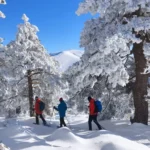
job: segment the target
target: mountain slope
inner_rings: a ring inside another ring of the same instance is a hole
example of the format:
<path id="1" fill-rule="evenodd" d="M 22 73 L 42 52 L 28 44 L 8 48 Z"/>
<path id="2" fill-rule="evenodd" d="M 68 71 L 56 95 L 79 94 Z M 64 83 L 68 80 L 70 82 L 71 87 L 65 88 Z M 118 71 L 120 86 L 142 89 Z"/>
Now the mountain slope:
<path id="1" fill-rule="evenodd" d="M 53 58 L 59 62 L 60 66 L 60 71 L 63 72 L 65 71 L 71 66 L 75 63 L 79 61 L 80 61 L 81 56 L 83 55 L 84 51 L 80 50 L 68 50 L 70 51 L 65 51 L 57 53 L 50 54 Z"/>

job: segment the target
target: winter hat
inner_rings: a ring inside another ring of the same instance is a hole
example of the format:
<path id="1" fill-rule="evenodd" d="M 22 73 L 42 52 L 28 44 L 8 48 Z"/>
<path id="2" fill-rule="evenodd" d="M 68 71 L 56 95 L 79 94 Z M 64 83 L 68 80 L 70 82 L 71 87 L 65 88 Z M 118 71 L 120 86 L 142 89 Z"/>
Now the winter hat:
<path id="1" fill-rule="evenodd" d="M 60 98 L 59 101 L 62 101 L 63 99 L 64 98 Z"/>
<path id="2" fill-rule="evenodd" d="M 90 101 L 92 99 L 91 96 L 88 96 L 88 100 Z"/>
<path id="3" fill-rule="evenodd" d="M 38 96 L 36 96 L 35 99 L 38 99 Z"/>

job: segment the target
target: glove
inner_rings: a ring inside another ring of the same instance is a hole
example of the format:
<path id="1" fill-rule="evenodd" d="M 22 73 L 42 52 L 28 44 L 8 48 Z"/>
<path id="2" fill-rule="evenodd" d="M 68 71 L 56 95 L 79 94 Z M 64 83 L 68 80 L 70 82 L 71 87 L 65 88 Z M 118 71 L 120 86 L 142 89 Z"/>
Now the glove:
<path id="1" fill-rule="evenodd" d="M 58 108 L 54 106 L 53 108 L 57 111 L 58 111 Z"/>

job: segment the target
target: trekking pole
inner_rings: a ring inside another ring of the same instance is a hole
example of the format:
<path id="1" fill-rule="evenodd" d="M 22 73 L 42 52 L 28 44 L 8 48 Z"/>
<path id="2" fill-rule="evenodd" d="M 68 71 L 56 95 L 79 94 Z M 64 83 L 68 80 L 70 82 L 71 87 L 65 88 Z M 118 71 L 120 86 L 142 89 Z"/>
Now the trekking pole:
<path id="1" fill-rule="evenodd" d="M 52 102 L 52 109 L 53 107 L 51 118 L 49 119 L 52 119 L 54 115 L 54 107 Z M 52 123 L 52 120 L 51 121 Z"/>
<path id="2" fill-rule="evenodd" d="M 68 123 L 69 128 L 70 128 L 72 131 L 71 126 L 68 120 L 67 116 L 66 115 L 66 119 Z"/>
<path id="3" fill-rule="evenodd" d="M 52 116 L 53 118 L 54 116 L 54 109 L 53 107 Z"/>

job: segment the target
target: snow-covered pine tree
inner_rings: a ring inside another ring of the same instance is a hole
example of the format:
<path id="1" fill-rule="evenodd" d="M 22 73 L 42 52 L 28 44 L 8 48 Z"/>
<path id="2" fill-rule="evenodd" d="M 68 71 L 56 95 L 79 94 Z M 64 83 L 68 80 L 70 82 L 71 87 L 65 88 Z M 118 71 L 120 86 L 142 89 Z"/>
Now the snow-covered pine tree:
<path id="1" fill-rule="evenodd" d="M 3 38 L 0 37 L 0 52 L 2 53 L 3 52 L 3 48 L 4 48 L 2 44 L 3 42 Z M 5 18 L 5 16 L 0 10 L 0 18 Z M 6 1 L 4 0 L 0 0 L 0 4 L 6 4 Z"/>
<path id="2" fill-rule="evenodd" d="M 1 98 L 0 103 L 4 101 L 4 94 L 6 96 L 5 90 L 7 85 L 6 84 L 6 70 L 5 55 L 5 45 L 4 47 L 1 43 L 4 41 L 2 40 L 4 39 L 0 38 L 0 82 L 1 80 L 0 85 L 1 83 L 0 87 L 1 85 L 0 94 L 0 98 L 1 96 L 0 100 Z"/>
<path id="3" fill-rule="evenodd" d="M 3 38 L 0 37 L 0 48 L 1 54 L 3 52 L 2 48 L 4 48 L 2 44 L 3 42 Z M 5 18 L 5 16 L 0 10 L 0 18 Z M 4 0 L 0 0 L 0 4 L 6 4 L 6 1 Z"/>
<path id="4" fill-rule="evenodd" d="M 24 22 L 24 23 L 19 25 L 18 28 L 18 32 L 16 38 L 16 40 L 11 42 L 7 47 L 7 60 L 10 68 L 9 68 L 12 72 L 12 82 L 9 82 L 13 84 L 12 86 L 11 84 L 12 89 L 11 89 L 13 96 L 12 94 L 12 99 L 18 100 L 19 101 L 14 101 L 16 105 L 29 104 L 30 116 L 33 116 L 33 99 L 35 95 L 42 97 L 45 102 L 49 103 L 53 100 L 59 99 L 58 98 L 62 91 L 59 90 L 65 85 L 61 84 L 60 77 L 61 77 L 57 71 L 57 62 L 51 57 L 50 56 L 43 46 L 38 38 L 37 33 L 39 31 L 37 27 L 29 23 L 29 18 L 24 14 L 22 18 Z M 29 101 L 27 101 L 27 98 L 29 98 Z M 26 108 L 24 109 L 27 109 L 27 105 Z"/>
<path id="5" fill-rule="evenodd" d="M 9 77 L 8 79 L 9 74 L 7 65 L 6 60 L 6 54 L 5 56 L 6 46 L 3 45 L 3 40 L 4 39 L 0 38 L 0 88 L 1 86 L 0 91 L 0 109 L 1 107 L 0 112 L 2 114 L 4 114 L 4 105 L 9 96 L 9 92 L 8 92 L 9 90 L 8 81 Z"/>
<path id="6" fill-rule="evenodd" d="M 1 52 L 0 59 L 0 66 L 4 66 L 4 46 L 2 45 L 3 41 L 3 38 L 0 37 L 0 54 Z M 0 10 L 0 18 L 5 18 L 5 16 Z M 6 1 L 4 0 L 0 0 L 0 4 L 6 4 Z"/>
<path id="7" fill-rule="evenodd" d="M 147 87 L 148 75 L 145 73 L 149 73 L 149 45 L 150 14 L 150 0 L 86 0 L 80 4 L 77 14 L 81 14 L 89 12 L 93 14 L 99 14 L 98 18 L 87 21 L 81 36 L 81 45 L 86 50 L 81 62 L 80 67 L 82 73 L 79 78 L 75 82 L 76 86 L 79 87 L 79 90 L 88 84 L 92 86 L 96 80 L 95 76 L 104 75 L 108 76 L 108 80 L 114 88 L 118 84 L 124 86 L 128 83 L 129 76 L 124 65 L 128 56 L 132 53 L 134 57 L 135 61 L 135 70 L 136 76 L 134 85 L 133 90 L 133 94 L 135 110 L 134 122 L 138 122 L 146 124 L 148 123 L 148 105 L 146 97 L 147 93 Z M 93 78 L 90 81 L 89 78 Z"/>
<path id="8" fill-rule="evenodd" d="M 94 97 L 95 99 L 99 99 L 102 101 L 103 109 L 100 116 L 100 119 L 120 118 L 127 117 L 129 118 L 129 113 L 130 115 L 133 109 L 133 99 L 131 91 L 135 75 L 134 66 L 134 62 L 133 57 L 129 57 L 129 58 L 125 65 L 129 74 L 130 78 L 129 82 L 126 87 L 123 87 L 118 85 L 114 88 L 108 81 L 108 76 L 92 76 L 88 78 L 90 80 L 86 80 L 86 77 L 83 83 L 82 82 L 79 84 L 86 84 L 83 89 L 78 90 L 75 83 L 80 76 L 81 78 L 83 71 L 79 69 L 81 68 L 78 66 L 82 63 L 80 62 L 79 62 L 73 65 L 70 69 L 65 72 L 65 76 L 68 81 L 70 86 L 69 89 L 70 89 L 68 95 L 69 93 L 70 97 L 69 103 L 72 107 L 72 109 L 76 110 L 76 108 L 78 112 L 83 112 L 83 111 L 87 113 L 88 107 L 86 106 L 90 105 L 88 103 L 87 97 L 90 95 Z M 97 80 L 93 83 L 93 79 Z M 92 82 L 93 84 L 91 87 Z"/>

